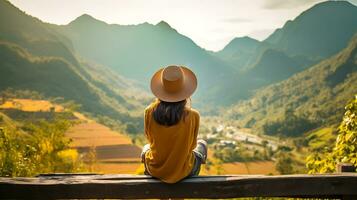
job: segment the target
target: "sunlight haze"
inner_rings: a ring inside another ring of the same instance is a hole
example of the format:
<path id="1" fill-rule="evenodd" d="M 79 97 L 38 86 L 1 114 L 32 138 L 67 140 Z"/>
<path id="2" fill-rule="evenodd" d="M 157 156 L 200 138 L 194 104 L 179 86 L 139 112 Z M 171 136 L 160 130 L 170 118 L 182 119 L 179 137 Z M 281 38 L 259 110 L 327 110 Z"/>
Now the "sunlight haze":
<path id="1" fill-rule="evenodd" d="M 231 40 L 235 37 L 249 36 L 259 40 L 263 40 L 277 28 L 282 27 L 287 20 L 293 19 L 302 12 L 321 0 L 255 0 L 251 1 L 243 0 L 209 0 L 205 1 L 193 0 L 170 1 L 162 0 L 144 1 L 146 0 L 78 0 L 74 1 L 64 0 L 9 0 L 15 5 L 29 14 L 34 16 L 46 22 L 58 24 L 66 24 L 83 14 L 88 14 L 97 19 L 113 24 L 138 24 L 146 22 L 155 24 L 162 20 L 166 21 L 174 28 L 182 34 L 192 38 L 200 47 L 210 50 L 217 51 L 221 49 Z M 357 0 L 353 0 L 352 3 L 356 4 Z"/>

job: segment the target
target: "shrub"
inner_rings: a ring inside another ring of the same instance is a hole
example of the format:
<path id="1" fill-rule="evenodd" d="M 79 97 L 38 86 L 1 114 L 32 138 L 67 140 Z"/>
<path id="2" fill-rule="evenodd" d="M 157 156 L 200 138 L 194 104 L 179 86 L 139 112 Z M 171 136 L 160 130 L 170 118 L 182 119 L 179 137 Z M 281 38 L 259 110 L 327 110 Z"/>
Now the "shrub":
<path id="1" fill-rule="evenodd" d="M 79 159 L 77 151 L 69 147 L 70 140 L 63 135 L 71 125 L 70 121 L 63 119 L 57 119 L 51 122 L 45 121 L 41 121 L 35 124 L 31 123 L 25 124 L 22 130 L 18 129 L 14 124 L 10 126 L 2 127 L 0 130 L 0 176 L 32 176 L 39 173 L 70 172 L 80 171 L 82 168 L 82 164 Z"/>
<path id="2" fill-rule="evenodd" d="M 346 112 L 345 113 L 342 121 L 338 129 L 338 135 L 336 141 L 335 147 L 331 150 L 321 154 L 315 153 L 307 157 L 306 162 L 307 160 L 306 166 L 310 173 L 321 173 L 334 172 L 336 169 L 336 164 L 340 162 L 354 164 L 352 165 L 357 166 L 357 94 L 354 99 L 345 107 Z"/>

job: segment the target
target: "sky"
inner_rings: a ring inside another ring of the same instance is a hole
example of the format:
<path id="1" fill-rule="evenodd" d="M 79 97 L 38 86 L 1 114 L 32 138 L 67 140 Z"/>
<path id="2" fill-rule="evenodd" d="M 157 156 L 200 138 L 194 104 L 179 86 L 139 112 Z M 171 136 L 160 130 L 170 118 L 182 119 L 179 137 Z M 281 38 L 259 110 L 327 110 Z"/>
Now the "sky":
<path id="1" fill-rule="evenodd" d="M 302 12 L 322 0 L 9 0 L 16 6 L 27 13 L 46 22 L 57 24 L 67 24 L 82 14 L 88 14 L 98 19 L 111 24 L 138 24 L 146 22 L 155 24 L 163 20 L 168 23 L 180 33 L 189 37 L 197 44 L 203 48 L 215 51 L 221 50 L 230 41 L 236 37 L 249 36 L 259 40 L 263 40 L 267 37 L 276 29 L 282 27 L 287 20 L 292 20 Z M 351 3 L 357 5 L 357 0 L 350 0 Z"/>

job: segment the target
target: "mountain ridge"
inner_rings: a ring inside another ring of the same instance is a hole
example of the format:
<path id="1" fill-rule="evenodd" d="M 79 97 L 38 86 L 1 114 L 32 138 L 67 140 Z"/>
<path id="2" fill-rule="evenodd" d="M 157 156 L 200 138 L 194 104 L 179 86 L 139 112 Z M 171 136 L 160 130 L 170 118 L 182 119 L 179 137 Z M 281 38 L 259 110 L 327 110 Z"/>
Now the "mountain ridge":
<path id="1" fill-rule="evenodd" d="M 125 26 L 117 25 L 101 24 L 100 28 L 86 24 L 78 24 L 70 23 L 70 25 L 55 26 L 55 29 L 59 32 L 70 38 L 77 52 L 85 58 L 110 67 L 113 70 L 127 77 L 143 82 L 146 90 L 152 74 L 157 70 L 162 67 L 173 64 L 184 65 L 189 67 L 194 70 L 200 82 L 198 92 L 195 96 L 205 96 L 199 99 L 204 100 L 210 98 L 215 100 L 220 99 L 207 90 L 214 87 L 214 93 L 222 91 L 226 80 L 234 81 L 235 70 L 231 68 L 228 64 L 213 56 L 196 44 L 193 40 L 186 36 L 179 33 L 166 22 L 162 21 L 155 25 L 146 23 L 144 24 Z"/>
<path id="2" fill-rule="evenodd" d="M 357 84 L 357 33 L 345 48 L 328 59 L 322 61 L 308 69 L 294 75 L 288 79 L 261 89 L 250 99 L 237 104 L 229 109 L 227 118 L 238 120 L 242 126 L 252 127 L 261 132 L 264 125 L 271 124 L 278 120 L 284 122 L 284 113 L 291 110 L 298 116 L 303 117 L 317 124 L 315 126 L 326 126 L 338 124 L 343 114 L 344 105 L 357 93 L 357 88 L 352 86 Z M 283 135 L 288 135 L 288 133 L 280 133 Z"/>

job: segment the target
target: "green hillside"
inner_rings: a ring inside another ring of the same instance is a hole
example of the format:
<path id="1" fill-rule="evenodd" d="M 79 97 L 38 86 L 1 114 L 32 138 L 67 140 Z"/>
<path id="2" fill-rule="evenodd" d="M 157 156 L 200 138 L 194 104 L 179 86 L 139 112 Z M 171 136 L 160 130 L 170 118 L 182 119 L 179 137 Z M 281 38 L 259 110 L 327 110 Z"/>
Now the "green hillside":
<path id="1" fill-rule="evenodd" d="M 142 102 L 147 99 L 146 93 L 138 89 L 135 83 L 111 72 L 107 67 L 98 65 L 92 62 L 89 62 L 77 56 L 73 49 L 70 39 L 55 31 L 51 25 L 42 22 L 36 18 L 29 16 L 6 1 L 0 1 L 0 52 L 1 61 L 0 72 L 0 90 L 4 90 L 8 88 L 23 90 L 31 90 L 43 93 L 47 98 L 52 97 L 64 97 L 67 101 L 72 100 L 81 105 L 82 111 L 90 113 L 96 116 L 109 116 L 121 121 L 123 123 L 134 123 L 138 125 L 139 129 L 142 127 L 140 110 L 143 106 Z M 135 95 L 135 91 L 142 95 Z"/>
<path id="2" fill-rule="evenodd" d="M 267 87 L 257 91 L 253 97 L 230 108 L 226 117 L 234 120 L 238 120 L 241 125 L 247 127 L 252 127 L 264 133 L 286 135 L 294 136 L 320 126 L 326 126 L 338 123 L 342 116 L 345 103 L 352 99 L 353 95 L 357 93 L 357 77 L 357 36 L 355 36 L 344 50 L 332 57 L 323 61 L 304 71 L 295 75 L 284 81 Z"/>
<path id="3" fill-rule="evenodd" d="M 357 7 L 347 1 L 326 1 L 315 5 L 311 8 L 305 11 L 292 21 L 288 21 L 282 28 L 277 30 L 264 41 L 273 45 L 277 48 L 285 51 L 290 55 L 304 56 L 316 60 L 326 58 L 335 54 L 345 47 L 351 38 L 357 31 Z"/>
<path id="4" fill-rule="evenodd" d="M 271 83 L 277 82 L 288 78 L 292 75 L 304 69 L 301 66 L 301 62 L 297 59 L 292 58 L 286 55 L 284 52 L 269 48 L 262 52 L 262 53 L 257 59 L 257 61 L 251 69 L 247 70 L 244 74 L 248 82 L 251 82 L 250 86 L 254 89 L 264 86 L 268 85 Z"/>

